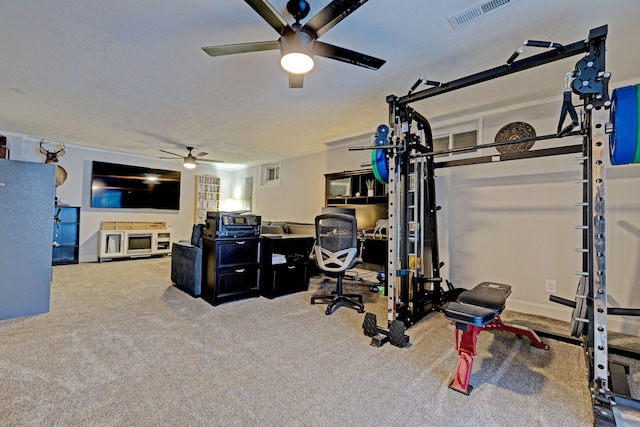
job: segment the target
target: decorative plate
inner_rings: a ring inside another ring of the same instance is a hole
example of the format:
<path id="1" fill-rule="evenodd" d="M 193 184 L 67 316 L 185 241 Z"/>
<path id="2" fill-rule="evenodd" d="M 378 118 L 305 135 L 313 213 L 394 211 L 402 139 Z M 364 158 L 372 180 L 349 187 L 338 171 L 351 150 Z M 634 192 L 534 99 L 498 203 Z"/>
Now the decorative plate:
<path id="1" fill-rule="evenodd" d="M 497 133 L 495 137 L 495 142 L 513 141 L 525 138 L 531 138 L 536 136 L 535 129 L 530 124 L 523 122 L 513 122 L 502 127 Z M 497 146 L 496 148 L 500 154 L 511 153 L 529 151 L 536 141 L 529 141 L 508 145 Z"/>

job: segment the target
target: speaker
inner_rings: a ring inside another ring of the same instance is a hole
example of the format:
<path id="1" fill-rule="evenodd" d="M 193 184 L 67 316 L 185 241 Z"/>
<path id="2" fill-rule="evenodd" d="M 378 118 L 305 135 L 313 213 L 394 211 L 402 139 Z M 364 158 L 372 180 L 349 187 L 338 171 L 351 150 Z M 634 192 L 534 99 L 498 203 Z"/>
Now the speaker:
<path id="1" fill-rule="evenodd" d="M 0 136 L 0 158 L 7 159 L 9 159 L 9 150 L 7 146 L 7 140 L 5 136 L 1 135 Z"/>

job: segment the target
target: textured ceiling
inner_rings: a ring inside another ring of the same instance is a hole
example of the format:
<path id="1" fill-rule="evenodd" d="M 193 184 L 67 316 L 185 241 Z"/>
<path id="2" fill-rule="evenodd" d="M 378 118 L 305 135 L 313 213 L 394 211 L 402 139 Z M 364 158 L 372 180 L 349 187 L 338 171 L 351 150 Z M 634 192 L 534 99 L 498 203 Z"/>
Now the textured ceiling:
<path id="1" fill-rule="evenodd" d="M 589 29 L 609 24 L 607 68 L 613 74 L 612 83 L 640 76 L 640 59 L 637 46 L 640 34 L 637 18 L 640 6 L 637 0 L 514 0 L 508 5 L 454 31 L 446 18 L 474 4 L 476 0 L 371 0 L 321 37 L 322 41 L 385 59 L 387 63 L 377 72 L 324 58 L 316 58 L 316 66 L 306 77 L 303 89 L 289 89 L 287 74 L 280 68 L 278 50 L 211 58 L 201 50 L 201 46 L 275 40 L 279 35 L 242 0 L 117 0 L 106 2 L 79 0 L 3 0 L 0 16 L 0 130 L 58 141 L 154 156 L 162 149 L 181 153 L 185 144 L 210 153 L 210 157 L 236 163 L 269 161 L 319 149 L 329 142 L 373 132 L 378 124 L 387 122 L 386 95 L 404 95 L 420 76 L 445 82 L 502 64 L 526 38 L 568 44 L 587 37 Z M 564 73 L 573 69 L 577 57 L 541 68 L 421 102 L 413 106 L 432 120 L 482 108 L 559 95 L 563 87 Z M 290 23 L 294 22 L 286 11 L 286 0 L 272 0 L 274 6 Z M 330 2 L 310 0 L 313 15 Z M 527 48 L 525 56 L 540 52 L 534 48 Z"/>

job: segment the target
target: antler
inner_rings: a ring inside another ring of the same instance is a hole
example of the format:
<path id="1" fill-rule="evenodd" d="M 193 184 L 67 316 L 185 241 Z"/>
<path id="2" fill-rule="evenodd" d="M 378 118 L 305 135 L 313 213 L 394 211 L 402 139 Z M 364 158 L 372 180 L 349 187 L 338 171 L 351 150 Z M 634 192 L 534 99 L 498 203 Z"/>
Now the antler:
<path id="1" fill-rule="evenodd" d="M 45 162 L 57 162 L 59 157 L 61 157 L 65 154 L 65 150 L 66 146 L 63 142 L 58 143 L 58 149 L 51 151 L 43 147 L 44 139 L 39 142 L 39 151 L 43 154 L 45 154 L 47 159 Z"/>

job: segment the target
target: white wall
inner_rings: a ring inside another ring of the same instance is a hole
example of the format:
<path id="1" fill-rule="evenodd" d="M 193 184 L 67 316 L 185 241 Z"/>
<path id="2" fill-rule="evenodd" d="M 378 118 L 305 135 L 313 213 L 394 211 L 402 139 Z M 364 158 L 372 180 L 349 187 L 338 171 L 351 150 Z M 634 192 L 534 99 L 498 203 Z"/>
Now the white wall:
<path id="1" fill-rule="evenodd" d="M 570 320 L 571 309 L 548 301 L 549 294 L 545 292 L 545 279 L 556 279 L 557 295 L 573 301 L 578 281 L 575 271 L 581 271 L 581 256 L 574 249 L 582 247 L 582 233 L 574 227 L 582 224 L 582 208 L 574 205 L 582 199 L 581 185 L 573 182 L 582 178 L 581 165 L 575 160 L 577 154 L 553 157 L 458 167 L 437 170 L 437 197 L 442 209 L 438 215 L 439 223 L 441 258 L 447 264 L 441 273 L 457 286 L 467 288 L 485 280 L 511 284 L 513 288 L 506 308 L 528 313 L 543 315 L 564 320 Z M 640 191 L 640 166 L 607 166 L 606 226 L 608 303 L 613 307 L 640 308 L 640 295 L 635 290 L 640 283 Z M 495 134 L 503 125 L 516 121 L 524 121 L 534 126 L 538 135 L 555 133 L 559 118 L 560 102 L 552 102 L 481 117 L 482 143 L 493 142 Z M 640 335 L 640 322 L 637 318 L 609 316 L 611 330 Z M 568 138 L 535 143 L 534 149 L 558 145 L 578 144 L 582 139 Z M 484 149 L 483 155 L 498 154 L 494 149 Z"/>
<path id="2" fill-rule="evenodd" d="M 189 238 L 194 220 L 195 174 L 209 174 L 221 177 L 221 200 L 230 199 L 230 185 L 225 185 L 225 181 L 230 181 L 229 171 L 219 169 L 214 166 L 200 165 L 194 170 L 183 169 L 180 161 L 172 161 L 80 146 L 73 144 L 67 144 L 64 156 L 60 157 L 59 163 L 68 173 L 67 181 L 56 189 L 60 202 L 70 205 L 81 207 L 79 262 L 97 262 L 98 250 L 98 232 L 101 221 L 164 221 L 172 229 L 172 241 Z M 181 171 L 180 211 L 148 209 L 111 209 L 91 208 L 90 203 L 90 190 L 91 168 L 93 160 L 123 164 Z M 38 150 L 38 139 L 5 132 L 0 132 L 7 137 L 11 159 L 43 163 L 44 157 Z"/>
<path id="3" fill-rule="evenodd" d="M 362 169 L 361 162 L 370 161 L 371 151 L 348 151 L 349 146 L 357 147 L 370 145 L 372 140 L 367 136 L 362 136 L 328 144 L 326 151 L 316 152 L 303 156 L 281 160 L 280 169 L 280 185 L 273 187 L 260 187 L 260 169 L 259 164 L 246 172 L 254 175 L 254 198 L 256 207 L 254 211 L 262 216 L 263 220 L 278 221 L 286 220 L 310 223 L 320 213 L 325 201 L 325 185 L 324 174 L 352 170 Z"/>

